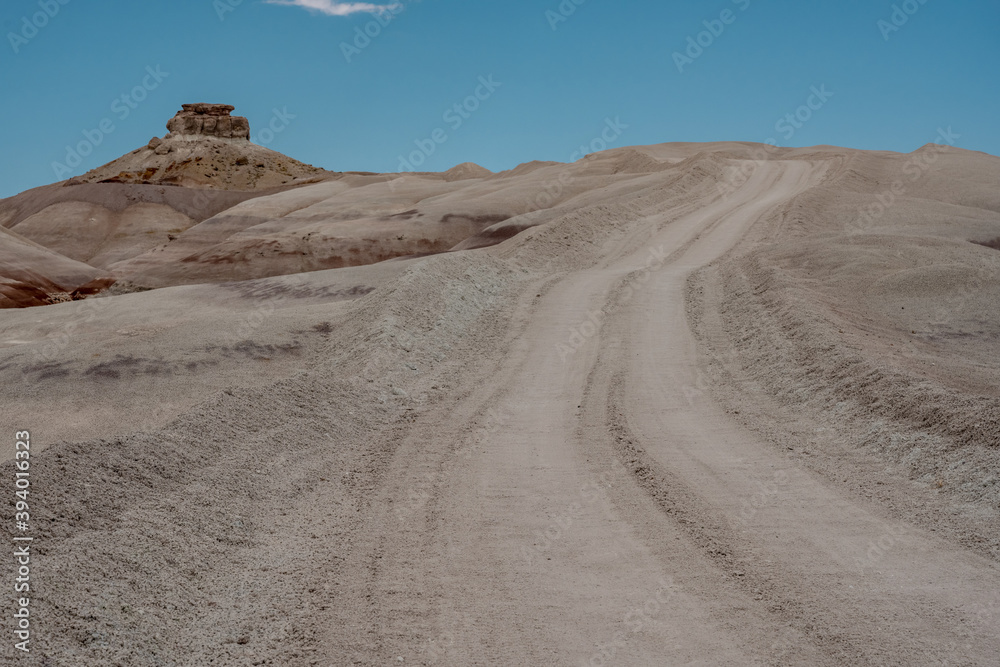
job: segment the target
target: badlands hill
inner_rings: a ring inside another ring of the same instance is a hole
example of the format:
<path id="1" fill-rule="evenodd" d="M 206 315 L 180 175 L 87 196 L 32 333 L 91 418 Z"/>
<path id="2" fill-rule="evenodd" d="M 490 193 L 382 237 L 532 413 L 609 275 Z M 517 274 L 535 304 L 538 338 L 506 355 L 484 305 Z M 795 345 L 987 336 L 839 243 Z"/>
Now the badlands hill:
<path id="1" fill-rule="evenodd" d="M 250 142 L 249 121 L 243 117 L 231 116 L 232 106 L 215 104 L 186 104 L 167 124 L 168 134 L 163 138 L 152 138 L 148 145 L 89 172 L 73 182 L 173 185 L 187 187 L 208 187 L 227 190 L 256 190 L 309 181 L 328 173 L 321 169 L 311 166 Z"/>
<path id="2" fill-rule="evenodd" d="M 326 172 L 250 142 L 247 119 L 230 115 L 233 106 L 189 103 L 167 124 L 168 135 L 75 179 L 34 189 L 0 202 L 0 226 L 13 233 L 0 238 L 0 308 L 40 305 L 93 294 L 117 282 L 119 291 L 197 282 L 233 280 L 371 263 L 387 259 L 446 251 L 506 215 L 472 211 L 431 209 L 428 217 L 412 208 L 419 200 L 460 189 L 463 181 L 487 177 L 492 173 L 472 163 L 460 165 L 442 174 L 419 174 L 421 183 L 396 194 L 396 174 L 386 175 Z M 30 274 L 21 266 L 29 255 L 18 244 L 26 240 L 37 244 Z M 272 197 L 310 184 L 326 186 L 296 195 Z"/>
<path id="3" fill-rule="evenodd" d="M 631 147 L 594 154 L 572 164 L 533 162 L 496 174 L 468 164 L 440 174 L 307 173 L 254 189 L 227 189 L 245 172 L 229 172 L 192 186 L 137 182 L 138 165 L 99 171 L 97 181 L 49 186 L 0 202 L 4 269 L 23 291 L 17 306 L 100 278 L 120 281 L 101 297 L 6 311 L 0 325 L 0 431 L 32 430 L 32 520 L 40 575 L 32 601 L 43 662 L 76 665 L 481 665 L 524 664 L 991 665 L 1000 653 L 1000 250 L 1000 158 L 934 143 L 907 154 L 829 147 L 782 149 L 742 142 Z"/>
<path id="4" fill-rule="evenodd" d="M 665 170 L 681 158 L 671 154 L 654 155 L 650 150 L 626 149 L 609 153 L 615 161 L 587 159 L 573 165 L 534 161 L 497 175 L 469 162 L 442 173 L 382 174 L 326 172 L 251 143 L 247 119 L 230 115 L 232 106 L 188 103 L 168 124 L 169 135 L 80 177 L 0 200 L 0 225 L 52 252 L 59 261 L 71 260 L 91 267 L 80 278 L 46 274 L 39 263 L 39 275 L 25 275 L 16 264 L 0 266 L 6 296 L 0 306 L 38 305 L 94 293 L 114 284 L 113 292 L 188 284 L 241 280 L 376 263 L 384 260 L 490 246 L 554 216 L 595 203 L 609 186 Z M 747 146 L 732 144 L 718 149 L 747 150 Z"/>
<path id="5" fill-rule="evenodd" d="M 0 306 L 38 305 L 65 299 L 85 284 L 96 279 L 87 294 L 117 282 L 117 291 L 197 283 L 239 280 L 374 263 L 390 259 L 490 245 L 548 218 L 546 211 L 588 190 L 594 184 L 589 177 L 570 179 L 568 174 L 538 180 L 534 169 L 551 167 L 556 163 L 536 163 L 498 175 L 468 162 L 443 173 L 390 174 L 334 173 L 315 168 L 249 142 L 246 118 L 230 116 L 231 106 L 190 103 L 167 124 L 170 134 L 78 178 L 26 192 L 0 202 L 0 225 L 56 254 L 90 267 L 83 283 L 62 275 L 27 276 L 15 266 L 0 265 L 8 296 Z"/>
<path id="6" fill-rule="evenodd" d="M 45 258 L 35 258 L 33 273 L 25 273 L 16 261 L 0 260 L 0 308 L 41 305 L 100 291 L 120 278 L 109 266 L 161 246 L 195 224 L 246 199 L 333 175 L 249 142 L 248 120 L 230 115 L 233 107 L 225 105 L 190 104 L 169 121 L 167 137 L 152 139 L 148 145 L 75 179 L 37 188 L 0 202 L 0 226 L 14 233 L 0 236 L 0 256 L 23 255 L 14 237 L 30 240 L 50 251 Z M 71 272 L 54 268 L 74 263 L 86 265 Z"/>

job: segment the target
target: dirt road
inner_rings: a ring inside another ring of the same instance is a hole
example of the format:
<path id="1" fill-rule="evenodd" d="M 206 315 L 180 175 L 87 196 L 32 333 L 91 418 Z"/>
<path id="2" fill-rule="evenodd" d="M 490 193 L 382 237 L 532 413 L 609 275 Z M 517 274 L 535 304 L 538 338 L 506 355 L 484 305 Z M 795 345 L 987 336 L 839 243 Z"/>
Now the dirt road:
<path id="1" fill-rule="evenodd" d="M 377 543 L 378 562 L 362 588 L 375 632 L 371 648 L 383 659 L 412 659 L 414 647 L 424 647 L 420 659 L 443 664 L 713 664 L 990 664 L 1000 650 L 994 618 L 984 615 L 1000 582 L 995 566 L 847 499 L 743 428 L 698 386 L 699 357 L 685 317 L 684 286 L 689 273 L 725 253 L 758 218 L 822 178 L 824 166 L 790 162 L 766 164 L 735 194 L 678 216 L 671 208 L 630 225 L 637 235 L 655 232 L 632 250 L 628 238 L 593 266 L 529 290 L 518 304 L 504 355 L 485 356 L 459 401 L 423 415 L 401 444 L 378 503 L 373 503 L 372 541 L 361 543 L 363 555 Z M 476 444 L 452 451 L 477 416 L 486 425 Z M 344 645 L 342 632 L 329 637 L 328 656 Z"/>
<path id="2" fill-rule="evenodd" d="M 713 397 L 686 312 L 685 291 L 691 273 L 721 257 L 756 224 L 826 178 L 827 163 L 802 159 L 761 162 L 734 193 L 723 197 L 712 181 L 680 196 L 653 187 L 624 206 L 593 210 L 590 229 L 575 228 L 581 250 L 544 271 L 538 269 L 549 245 L 567 238 L 557 223 L 470 258 L 445 256 L 411 272 L 384 301 L 363 306 L 313 368 L 266 389 L 229 394 L 155 433 L 109 445 L 119 462 L 137 460 L 167 446 L 178 466 L 123 486 L 113 530 L 94 522 L 50 536 L 49 561 L 67 583 L 46 593 L 46 614 L 65 604 L 52 656 L 75 656 L 76 664 L 513 665 L 991 665 L 1000 654 L 999 573 L 995 563 L 844 492 L 752 430 Z M 114 603 L 88 607 L 86 593 L 110 577 L 120 579 Z M 439 301 L 415 314 L 412 296 L 430 285 Z M 364 359 L 376 327 L 389 343 Z M 191 463 L 190 435 L 199 434 L 198 466 Z M 194 535 L 210 534 L 225 544 L 208 546 Z M 722 295 L 706 293 L 708 314 Z M 83 492 L 65 491 L 66 509 Z M 150 570 L 146 587 L 135 562 Z"/>

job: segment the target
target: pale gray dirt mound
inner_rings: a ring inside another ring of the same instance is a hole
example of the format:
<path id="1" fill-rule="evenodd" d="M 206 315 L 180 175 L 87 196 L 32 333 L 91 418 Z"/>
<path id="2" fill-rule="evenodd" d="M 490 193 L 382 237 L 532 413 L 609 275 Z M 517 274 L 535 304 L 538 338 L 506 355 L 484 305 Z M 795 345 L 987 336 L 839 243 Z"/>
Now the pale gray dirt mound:
<path id="1" fill-rule="evenodd" d="M 471 162 L 465 162 L 453 167 L 442 174 L 445 180 L 463 180 L 475 178 L 484 178 L 493 175 L 493 172 L 481 166 Z"/>
<path id="2" fill-rule="evenodd" d="M 707 327 L 701 332 L 715 357 L 719 383 L 742 381 L 773 398 L 781 420 L 797 424 L 790 450 L 828 448 L 833 456 L 844 456 L 853 448 L 898 467 L 898 472 L 941 502 L 908 509 L 924 516 L 936 512 L 954 516 L 947 530 L 971 547 L 1000 558 L 1000 368 L 996 354 L 1000 325 L 994 305 L 1000 286 L 1000 255 L 965 239 L 1000 232 L 1000 219 L 989 189 L 974 184 L 1000 181 L 998 159 L 966 152 L 927 147 L 909 155 L 854 155 L 840 162 L 825 183 L 794 200 L 777 220 L 756 230 L 764 246 L 737 248 L 728 261 L 703 272 L 693 283 L 689 295 L 692 317 L 718 309 L 725 336 L 712 338 Z M 863 493 L 884 494 L 869 470 L 857 469 L 845 480 Z M 876 205 L 894 183 L 904 190 L 886 207 Z M 745 414 L 759 412 L 764 404 L 753 407 L 735 397 Z M 816 465 L 831 474 L 843 474 L 820 458 Z M 963 181 L 957 192 L 974 191 L 964 198 L 947 184 Z M 895 496 L 886 502 L 899 507 L 910 503 Z M 829 443 L 804 445 L 801 438 Z"/>
<path id="3" fill-rule="evenodd" d="M 12 230 L 46 247 L 71 258 L 98 268 L 105 268 L 118 261 L 128 259 L 168 242 L 194 224 L 193 220 L 166 205 L 142 203 L 135 204 L 120 212 L 114 212 L 99 205 L 81 202 L 66 202 L 53 205 L 13 226 Z"/>
<path id="4" fill-rule="evenodd" d="M 165 246 L 194 224 L 248 199 L 273 193 L 284 188 L 244 192 L 146 185 L 104 183 L 71 185 L 64 183 L 37 188 L 0 201 L 0 223 L 23 241 L 39 245 L 29 250 L 12 240 L 9 233 L 3 239 L 4 246 L 14 243 L 18 250 L 1 262 L 0 273 L 5 278 L 0 308 L 43 305 L 63 300 L 76 289 L 93 280 L 100 279 L 104 287 L 116 277 L 108 267 Z M 61 269 L 51 274 L 57 264 L 77 267 L 68 274 Z M 43 246 L 48 251 L 46 260 L 39 254 Z M 23 273 L 27 265 L 31 275 Z"/>
<path id="5" fill-rule="evenodd" d="M 185 230 L 169 243 L 154 247 L 142 254 L 108 265 L 115 274 L 136 285 L 152 287 L 253 278 L 374 263 L 391 259 L 494 245 L 524 230 L 601 201 L 605 197 L 648 188 L 657 174 L 636 174 L 617 169 L 613 160 L 562 165 L 541 165 L 525 173 L 509 172 L 502 179 L 464 165 L 444 174 L 408 174 L 390 179 L 383 175 L 349 175 L 244 202 Z M 686 171 L 683 166 L 671 178 Z M 627 163 L 629 155 L 616 160 Z"/>
<path id="6" fill-rule="evenodd" d="M 9 230 L 0 228 L 0 308 L 24 307 L 48 304 L 58 300 L 66 300 L 75 289 L 93 280 L 108 275 L 104 271 L 66 257 L 41 246 Z"/>
<path id="7" fill-rule="evenodd" d="M 407 272 L 393 287 L 373 294 L 326 326 L 316 326 L 334 345 L 300 363 L 314 368 L 266 387 L 222 392 L 156 432 L 114 439 L 55 445 L 38 458 L 36 494 L 49 499 L 36 517 L 37 539 L 45 543 L 38 566 L 50 572 L 36 592 L 40 636 L 48 637 L 41 652 L 66 665 L 314 664 L 318 639 L 329 629 L 316 621 L 336 608 L 341 590 L 352 583 L 338 574 L 351 537 L 343 530 L 356 522 L 393 451 L 390 425 L 406 418 L 416 404 L 408 395 L 433 401 L 437 392 L 420 376 L 464 358 L 467 342 L 488 331 L 490 314 L 518 274 L 495 261 L 443 257 Z M 306 497 L 323 504 L 331 513 L 319 524 L 291 509 Z M 329 551 L 317 561 L 308 551 L 320 537 Z M 269 527 L 277 517 L 287 517 L 280 535 Z"/>
<path id="8" fill-rule="evenodd" d="M 194 225 L 163 247 L 142 253 L 130 269 L 169 285 L 198 275 L 219 283 L 173 287 L 16 312 L 0 324 L 0 398 L 14 406 L 8 430 L 30 428 L 38 441 L 31 463 L 33 659 L 47 665 L 180 666 L 713 664 L 820 665 L 991 664 L 1000 650 L 997 454 L 1000 252 L 967 241 L 1000 237 L 1000 220 L 984 184 L 999 182 L 1000 160 L 958 151 L 938 156 L 880 216 L 857 214 L 906 173 L 907 156 L 829 148 L 766 150 L 756 144 L 642 146 L 563 165 L 542 162 L 502 174 L 449 181 L 439 175 L 351 175 L 243 202 Z M 307 269 L 309 237 L 330 257 L 333 238 L 370 239 L 377 224 L 398 235 L 463 242 L 520 233 L 492 247 L 369 265 L 227 283 L 226 276 L 281 270 L 283 265 L 247 251 L 266 240 L 291 251 L 285 272 Z M 937 184 L 969 175 L 969 189 L 920 202 Z M 14 533 L 14 507 L 8 498 L 7 532 Z M 13 663 L 16 650 L 6 641 L 0 654 Z"/>
<path id="9" fill-rule="evenodd" d="M 332 325 L 349 302 L 364 296 L 408 268 L 407 261 L 242 282 L 174 288 L 130 294 L 120 282 L 103 294 L 122 294 L 115 298 L 95 298 L 38 309 L 7 311 L 0 323 L 0 405 L 0 430 L 17 430 L 26 420 L 40 425 L 33 430 L 40 443 L 106 438 L 160 427 L 208 397 L 228 387 L 258 387 L 295 373 L 328 342 Z"/>
<path id="10" fill-rule="evenodd" d="M 53 205 L 64 203 L 84 203 L 97 205 L 117 214 L 137 204 L 165 205 L 191 219 L 201 221 L 248 199 L 270 193 L 272 191 L 238 192 L 146 185 L 120 184 L 99 184 L 62 182 L 32 189 L 0 201 L 0 225 L 9 228 Z"/>

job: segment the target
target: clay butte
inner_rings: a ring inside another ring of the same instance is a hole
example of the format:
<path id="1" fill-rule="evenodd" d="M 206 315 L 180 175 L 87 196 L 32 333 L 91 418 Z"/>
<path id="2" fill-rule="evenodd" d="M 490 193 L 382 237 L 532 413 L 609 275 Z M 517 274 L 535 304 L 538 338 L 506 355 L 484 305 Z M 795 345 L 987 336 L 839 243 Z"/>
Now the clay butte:
<path id="1" fill-rule="evenodd" d="M 330 173 L 254 143 L 250 139 L 250 124 L 246 117 L 231 115 L 235 107 L 228 104 L 187 103 L 165 124 L 169 132 L 163 137 L 154 137 L 144 146 L 70 181 L 69 184 L 90 183 L 118 183 L 180 186 L 229 190 L 251 191 L 290 185 L 327 177 Z"/>

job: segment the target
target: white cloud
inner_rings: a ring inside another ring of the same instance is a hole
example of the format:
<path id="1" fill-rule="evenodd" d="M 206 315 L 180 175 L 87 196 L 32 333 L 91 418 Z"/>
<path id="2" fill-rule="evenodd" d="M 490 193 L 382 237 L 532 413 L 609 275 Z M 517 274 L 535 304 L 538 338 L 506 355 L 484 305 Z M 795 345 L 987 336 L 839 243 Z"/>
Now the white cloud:
<path id="1" fill-rule="evenodd" d="M 397 8 L 400 4 L 396 3 L 385 5 L 360 2 L 337 2 L 333 0 L 265 0 L 270 4 L 297 6 L 316 11 L 331 16 L 346 16 L 351 14 L 363 12 L 372 13 L 379 13 Z"/>

